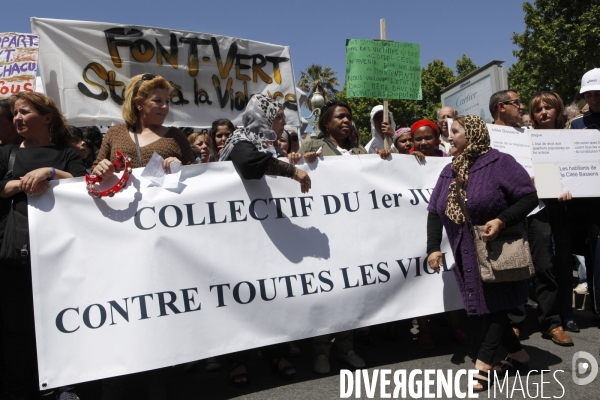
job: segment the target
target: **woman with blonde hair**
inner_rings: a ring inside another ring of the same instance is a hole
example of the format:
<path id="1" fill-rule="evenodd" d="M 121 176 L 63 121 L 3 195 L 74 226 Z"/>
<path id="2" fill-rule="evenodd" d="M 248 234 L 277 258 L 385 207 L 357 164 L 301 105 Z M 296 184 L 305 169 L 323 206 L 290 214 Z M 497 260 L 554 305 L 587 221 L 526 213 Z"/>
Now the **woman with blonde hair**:
<path id="1" fill-rule="evenodd" d="M 107 133 L 92 168 L 92 173 L 102 179 L 116 173 L 113 163 L 116 157 L 115 151 L 118 150 L 131 158 L 131 167 L 136 168 L 145 166 L 155 152 L 163 158 L 163 169 L 170 174 L 170 164 L 176 162 L 186 165 L 193 163 L 195 158 L 190 144 L 184 134 L 176 128 L 162 126 L 169 112 L 169 92 L 171 87 L 168 81 L 160 76 L 149 74 L 141 74 L 131 78 L 125 89 L 124 102 L 122 109 L 122 115 L 125 123 L 112 126 Z M 123 376 L 103 379 L 103 399 L 123 399 L 125 395 L 124 383 L 127 378 Z M 154 396 L 166 398 L 166 381 L 164 369 L 147 372 L 149 386 L 149 390 Z"/>
<path id="2" fill-rule="evenodd" d="M 198 154 L 195 160 L 196 163 L 205 163 L 209 162 L 210 155 L 212 146 L 212 141 L 209 134 L 205 132 L 194 132 L 187 137 L 188 141 L 192 147 L 193 151 Z"/>
<path id="3" fill-rule="evenodd" d="M 164 159 L 163 166 L 166 172 L 170 172 L 170 163 L 177 162 L 187 165 L 193 163 L 195 158 L 190 145 L 183 133 L 176 128 L 162 126 L 169 112 L 169 92 L 171 87 L 168 81 L 160 76 L 149 74 L 142 74 L 132 77 L 125 90 L 125 95 L 122 113 L 125 124 L 115 125 L 108 130 L 92 169 L 93 174 L 99 177 L 104 178 L 115 173 L 115 169 L 112 163 L 115 159 L 115 149 L 131 157 L 131 164 L 133 168 L 142 167 L 148 163 L 154 152 L 158 153 Z"/>

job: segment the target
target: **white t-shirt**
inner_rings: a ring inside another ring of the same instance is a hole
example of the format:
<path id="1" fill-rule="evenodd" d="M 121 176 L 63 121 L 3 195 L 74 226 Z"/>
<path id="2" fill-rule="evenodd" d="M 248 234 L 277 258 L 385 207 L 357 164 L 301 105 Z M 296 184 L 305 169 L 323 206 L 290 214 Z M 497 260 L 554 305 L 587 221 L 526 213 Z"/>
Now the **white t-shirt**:
<path id="1" fill-rule="evenodd" d="M 337 150 L 342 154 L 340 155 L 346 156 L 353 155 L 352 150 L 348 150 L 338 147 L 337 146 Z"/>

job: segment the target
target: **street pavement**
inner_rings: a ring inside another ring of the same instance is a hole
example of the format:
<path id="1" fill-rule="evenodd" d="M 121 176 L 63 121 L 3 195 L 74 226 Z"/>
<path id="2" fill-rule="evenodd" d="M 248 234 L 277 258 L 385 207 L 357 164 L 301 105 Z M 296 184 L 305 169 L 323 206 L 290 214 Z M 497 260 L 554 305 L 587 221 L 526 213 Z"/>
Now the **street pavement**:
<path id="1" fill-rule="evenodd" d="M 260 358 L 257 351 L 249 351 L 248 364 L 250 384 L 246 389 L 238 389 L 229 384 L 226 370 L 227 356 L 219 357 L 224 365 L 218 372 L 205 372 L 205 363 L 201 361 L 192 368 L 177 366 L 165 370 L 165 378 L 169 399 L 185 400 L 190 399 L 340 399 L 340 369 L 347 368 L 346 364 L 331 358 L 331 373 L 326 376 L 317 375 L 312 369 L 312 351 L 310 338 L 296 342 L 303 353 L 297 358 L 290 358 L 298 372 L 293 381 L 283 381 L 272 372 L 267 361 Z M 582 332 L 572 334 L 575 345 L 571 347 L 562 347 L 541 336 L 537 322 L 537 309 L 527 307 L 527 318 L 522 331 L 522 343 L 531 357 L 530 369 L 539 371 L 518 379 L 511 377 L 504 388 L 481 393 L 478 398 L 554 398 L 591 400 L 600 398 L 600 375 L 592 382 L 586 386 L 575 385 L 572 376 L 572 360 L 575 353 L 581 351 L 589 352 L 599 364 L 600 337 L 599 320 L 589 311 L 575 311 L 575 316 Z M 396 322 L 392 325 L 371 327 L 371 343 L 355 342 L 355 350 L 366 360 L 370 378 L 376 369 L 407 370 L 407 375 L 414 369 L 458 370 L 472 368 L 479 346 L 477 339 L 471 346 L 463 346 L 450 341 L 448 325 L 442 316 L 434 316 L 431 323 L 436 349 L 432 350 L 421 350 L 416 341 L 416 327 L 409 321 Z M 156 394 L 155 375 L 143 374 L 131 375 L 127 380 L 125 386 L 127 400 L 153 399 Z M 77 385 L 76 392 L 82 400 L 100 400 L 102 391 L 100 382 L 92 382 Z M 476 339 L 480 336 L 481 320 L 463 316 L 464 331 Z M 363 383 L 360 398 L 381 398 L 381 387 L 377 381 L 374 397 L 368 397 Z M 392 394 L 394 388 L 393 377 L 387 376 L 392 381 L 386 392 Z M 466 389 L 466 377 L 462 378 L 460 391 Z M 498 360 L 506 354 L 503 348 L 497 356 Z M 437 386 L 433 385 L 431 392 L 435 394 Z M 540 370 L 551 370 L 541 375 Z M 353 392 L 351 398 L 357 398 Z"/>

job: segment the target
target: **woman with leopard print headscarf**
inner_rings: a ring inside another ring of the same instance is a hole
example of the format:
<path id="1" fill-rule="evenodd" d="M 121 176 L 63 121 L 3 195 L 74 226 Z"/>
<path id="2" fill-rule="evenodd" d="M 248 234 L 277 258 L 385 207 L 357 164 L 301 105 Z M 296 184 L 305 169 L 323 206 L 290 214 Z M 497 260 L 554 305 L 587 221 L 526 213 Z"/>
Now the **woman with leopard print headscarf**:
<path id="1" fill-rule="evenodd" d="M 242 117 L 244 127 L 236 130 L 227 140 L 220 154 L 219 161 L 231 160 L 239 169 L 244 179 L 260 179 L 265 175 L 285 176 L 298 181 L 301 185 L 301 193 L 307 193 L 312 185 L 307 173 L 290 164 L 276 159 L 270 149 L 280 150 L 276 139 L 275 126 L 279 124 L 285 125 L 285 119 L 282 105 L 262 94 L 257 94 L 250 99 Z"/>
<path id="2" fill-rule="evenodd" d="M 429 267 L 439 273 L 441 266 L 447 271 L 441 251 L 442 227 L 446 229 L 455 261 L 452 267 L 468 316 L 483 316 L 484 330 L 482 342 L 475 365 L 479 372 L 476 378 L 479 383 L 474 387 L 475 391 L 486 390 L 493 381 L 489 382 L 486 377 L 492 368 L 492 362 L 496 351 L 501 344 L 508 349 L 508 357 L 493 369 L 500 371 L 515 371 L 527 368 L 529 357 L 514 334 L 508 320 L 508 310 L 527 302 L 527 281 L 496 283 L 483 283 L 480 274 L 474 240 L 459 204 L 459 196 L 463 197 L 473 225 L 485 225 L 483 234 L 484 240 L 493 240 L 501 229 L 519 223 L 538 205 L 536 190 L 527 172 L 513 157 L 490 148 L 490 139 L 485 121 L 478 116 L 467 115 L 456 118 L 451 128 L 449 139 L 453 160 L 441 173 L 430 200 L 427 227 L 428 236 L 427 249 Z M 457 185 L 460 180 L 462 188 Z"/>

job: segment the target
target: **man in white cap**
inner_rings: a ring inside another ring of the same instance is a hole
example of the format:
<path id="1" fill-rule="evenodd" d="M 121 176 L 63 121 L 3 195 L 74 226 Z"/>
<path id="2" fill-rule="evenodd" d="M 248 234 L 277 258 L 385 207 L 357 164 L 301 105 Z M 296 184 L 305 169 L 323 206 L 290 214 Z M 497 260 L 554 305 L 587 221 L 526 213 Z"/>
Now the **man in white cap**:
<path id="1" fill-rule="evenodd" d="M 595 68 L 585 73 L 582 78 L 580 92 L 589 107 L 589 110 L 583 114 L 575 117 L 571 122 L 570 129 L 600 129 L 600 68 Z"/>
<path id="2" fill-rule="evenodd" d="M 555 237 L 557 252 L 556 256 L 566 259 L 572 254 L 571 248 L 572 232 L 576 230 L 588 232 L 588 239 L 591 245 L 587 249 L 586 262 L 588 290 L 591 295 L 596 312 L 600 314 L 600 264 L 598 259 L 594 260 L 594 254 L 598 253 L 597 247 L 600 246 L 600 241 L 593 232 L 597 232 L 600 224 L 600 200 L 596 198 L 581 198 L 572 200 L 569 210 L 555 214 L 563 219 L 556 222 L 562 228 Z M 570 129 L 600 129 L 600 68 L 595 68 L 583 74 L 580 93 L 589 107 L 588 111 L 573 118 L 570 125 Z"/>

